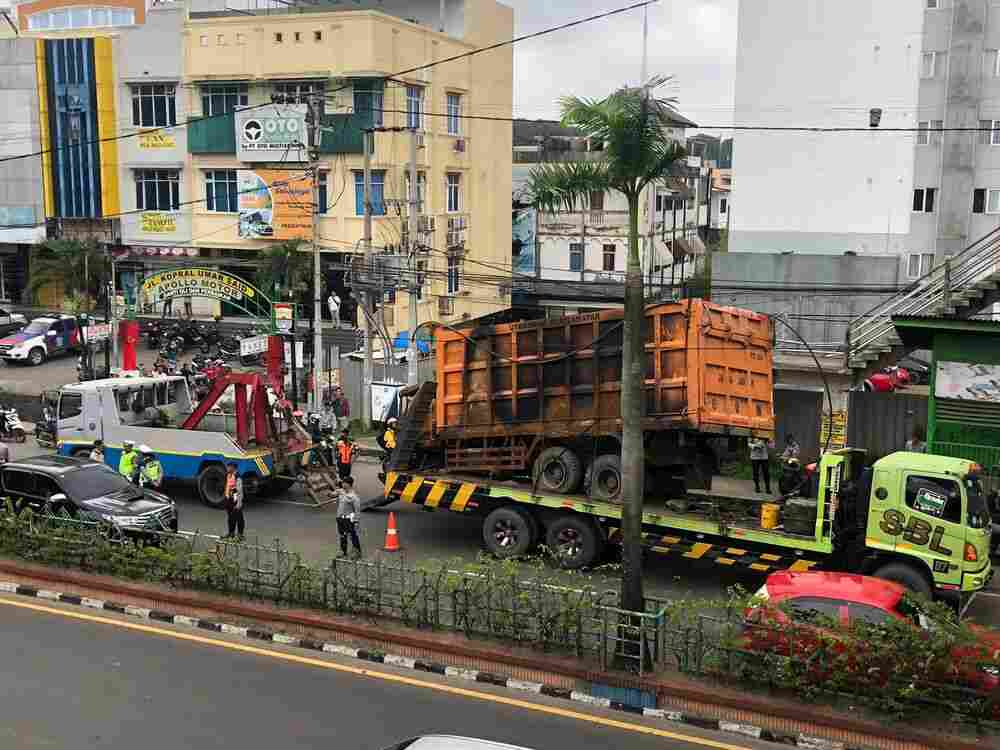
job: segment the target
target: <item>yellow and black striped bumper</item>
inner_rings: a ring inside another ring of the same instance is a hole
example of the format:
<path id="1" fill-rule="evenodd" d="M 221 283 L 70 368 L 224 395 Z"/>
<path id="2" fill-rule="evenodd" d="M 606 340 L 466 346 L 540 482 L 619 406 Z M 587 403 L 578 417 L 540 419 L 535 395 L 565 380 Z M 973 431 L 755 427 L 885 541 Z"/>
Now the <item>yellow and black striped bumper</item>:
<path id="1" fill-rule="evenodd" d="M 447 509 L 457 512 L 462 512 L 476 507 L 477 503 L 470 501 L 479 486 L 474 483 L 430 479 L 420 476 L 409 476 L 389 471 L 385 481 L 385 498 L 392 496 L 403 501 L 431 508 Z"/>

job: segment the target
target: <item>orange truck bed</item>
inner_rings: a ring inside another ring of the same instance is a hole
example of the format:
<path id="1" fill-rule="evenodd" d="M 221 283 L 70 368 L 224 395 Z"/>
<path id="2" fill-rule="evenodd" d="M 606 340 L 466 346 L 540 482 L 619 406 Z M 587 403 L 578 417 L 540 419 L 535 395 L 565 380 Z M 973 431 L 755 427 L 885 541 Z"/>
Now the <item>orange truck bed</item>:
<path id="1" fill-rule="evenodd" d="M 438 328 L 435 428 L 437 439 L 540 435 L 555 437 L 621 432 L 620 383 L 622 376 L 623 310 L 616 309 L 562 318 L 535 320 L 460 331 Z M 650 430 L 681 430 L 720 435 L 774 436 L 771 319 L 751 311 L 693 299 L 647 306 L 645 321 L 645 429 Z"/>

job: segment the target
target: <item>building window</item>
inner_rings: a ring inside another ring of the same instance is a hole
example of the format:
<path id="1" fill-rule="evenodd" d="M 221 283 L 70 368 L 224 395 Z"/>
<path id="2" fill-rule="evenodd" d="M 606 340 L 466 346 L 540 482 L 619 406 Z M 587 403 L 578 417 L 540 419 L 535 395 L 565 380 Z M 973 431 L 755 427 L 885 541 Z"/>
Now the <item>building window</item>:
<path id="1" fill-rule="evenodd" d="M 931 121 L 922 121 L 918 122 L 918 129 L 916 141 L 917 145 L 938 145 L 940 142 L 941 133 L 936 131 L 940 131 L 943 127 L 943 120 L 933 120 Z"/>
<path id="2" fill-rule="evenodd" d="M 276 44 L 279 44 L 283 42 L 283 33 L 281 32 L 275 32 L 273 37 Z"/>
<path id="3" fill-rule="evenodd" d="M 455 136 L 460 135 L 461 95 L 454 93 L 447 93 L 447 134 Z"/>
<path id="4" fill-rule="evenodd" d="M 383 300 L 386 305 L 394 305 L 396 302 L 396 287 L 390 287 L 383 291 Z"/>
<path id="5" fill-rule="evenodd" d="M 462 258 L 455 254 L 448 255 L 447 286 L 447 294 L 452 295 L 457 294 L 460 290 L 461 278 Z"/>
<path id="6" fill-rule="evenodd" d="M 322 31 L 320 30 L 316 30 L 313 32 L 314 36 L 314 42 L 321 42 L 323 38 Z"/>
<path id="7" fill-rule="evenodd" d="M 296 43 L 300 43 L 302 41 L 301 32 L 294 32 L 294 40 Z"/>
<path id="8" fill-rule="evenodd" d="M 607 272 L 611 272 L 615 271 L 616 253 L 616 244 L 603 244 L 603 270 Z"/>
<path id="9" fill-rule="evenodd" d="M 207 211 L 233 213 L 238 212 L 237 178 L 236 170 L 210 170 L 205 172 L 206 202 Z"/>
<path id="10" fill-rule="evenodd" d="M 1000 213 L 1000 188 L 992 188 L 990 189 L 980 188 L 974 190 L 973 199 L 973 205 L 972 209 L 974 214 L 984 214 L 982 213 L 995 214 Z"/>
<path id="11" fill-rule="evenodd" d="M 978 143 L 981 145 L 995 145 L 1000 144 L 1000 120 L 979 120 L 979 134 Z"/>
<path id="12" fill-rule="evenodd" d="M 307 104 L 312 96 L 323 93 L 325 89 L 324 82 L 320 81 L 299 81 L 297 82 L 283 82 L 274 84 L 274 92 L 278 96 L 280 101 L 291 104 Z"/>
<path id="13" fill-rule="evenodd" d="M 372 215 L 385 215 L 384 190 L 385 170 L 371 170 L 371 191 L 370 198 Z M 356 215 L 363 216 L 365 212 L 364 197 L 364 172 L 355 170 Z"/>
<path id="14" fill-rule="evenodd" d="M 570 260 L 569 270 L 576 272 L 582 271 L 584 266 L 584 243 L 570 243 L 569 248 L 569 262 Z"/>
<path id="15" fill-rule="evenodd" d="M 913 201 L 912 210 L 915 212 L 932 213 L 934 210 L 934 204 L 936 193 L 936 188 L 916 188 L 913 192 Z"/>
<path id="16" fill-rule="evenodd" d="M 727 212 L 728 204 L 728 198 L 720 198 L 720 202 L 719 211 L 720 214 L 724 214 Z"/>
<path id="17" fill-rule="evenodd" d="M 245 35 L 241 32 L 236 32 L 235 36 L 235 40 L 237 45 L 245 45 Z"/>
<path id="18" fill-rule="evenodd" d="M 314 213 L 319 214 L 326 214 L 328 210 L 328 172 L 320 171 L 317 176 L 317 204 Z"/>
<path id="19" fill-rule="evenodd" d="M 131 86 L 132 100 L 132 124 L 139 127 L 159 127 L 176 125 L 176 111 L 175 84 L 145 84 Z"/>
<path id="20" fill-rule="evenodd" d="M 996 77 L 1000 76 L 1000 50 L 994 49 L 987 49 L 985 52 L 985 74 L 989 76 Z"/>
<path id="21" fill-rule="evenodd" d="M 225 38 L 224 34 L 217 34 L 217 45 L 220 46 L 225 46 Z"/>
<path id="22" fill-rule="evenodd" d="M 460 181 L 461 175 L 457 173 L 447 173 L 447 212 L 454 213 L 461 211 Z"/>
<path id="23" fill-rule="evenodd" d="M 41 11 L 28 16 L 28 29 L 32 31 L 45 30 L 60 30 L 135 25 L 134 10 L 130 8 L 88 7 L 73 7 L 75 8 Z M 207 46 L 207 39 L 202 46 Z"/>
<path id="24" fill-rule="evenodd" d="M 354 113 L 359 114 L 370 113 L 372 123 L 374 127 L 381 127 L 383 123 L 383 90 L 379 84 L 379 88 L 374 88 L 376 84 L 358 84 L 354 90 Z"/>
<path id="25" fill-rule="evenodd" d="M 237 106 L 248 106 L 248 88 L 246 84 L 226 84 L 224 85 L 206 85 L 201 87 L 202 105 L 202 112 L 204 116 L 215 116 L 227 114 L 233 112 Z"/>
<path id="26" fill-rule="evenodd" d="M 907 272 L 909 279 L 917 279 L 926 275 L 930 272 L 933 265 L 934 257 L 934 253 L 913 253 L 908 256 Z"/>
<path id="27" fill-rule="evenodd" d="M 179 170 L 141 169 L 134 170 L 136 190 L 136 208 L 140 210 L 153 211 L 170 211 L 179 209 Z"/>
<path id="28" fill-rule="evenodd" d="M 589 205 L 591 211 L 604 211 L 604 198 L 605 196 L 603 191 L 590 191 L 589 196 Z"/>
<path id="29" fill-rule="evenodd" d="M 419 130 L 423 128 L 423 88 L 418 86 L 407 86 L 407 127 L 410 129 L 415 129 Z"/>
<path id="30" fill-rule="evenodd" d="M 417 175 L 417 199 L 418 203 L 417 210 L 417 214 L 426 214 L 427 212 L 425 201 L 426 191 L 426 173 L 421 171 Z M 410 196 L 410 176 L 408 171 L 405 175 L 405 194 L 402 199 L 408 203 Z"/>
<path id="31" fill-rule="evenodd" d="M 936 9 L 940 7 L 940 0 L 926 0 L 926 9 Z"/>
<path id="32" fill-rule="evenodd" d="M 921 58 L 921 77 L 927 79 L 940 77 L 944 72 L 947 53 L 943 52 L 924 52 Z"/>

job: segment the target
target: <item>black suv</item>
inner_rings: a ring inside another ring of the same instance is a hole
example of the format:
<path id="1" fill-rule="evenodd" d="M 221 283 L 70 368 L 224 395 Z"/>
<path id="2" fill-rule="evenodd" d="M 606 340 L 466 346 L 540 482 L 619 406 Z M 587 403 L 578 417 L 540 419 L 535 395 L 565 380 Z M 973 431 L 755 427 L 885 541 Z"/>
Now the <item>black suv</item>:
<path id="1" fill-rule="evenodd" d="M 66 512 L 74 518 L 110 524 L 123 532 L 178 531 L 178 517 L 175 504 L 167 496 L 149 489 L 137 487 L 108 466 L 88 459 L 42 455 L 9 462 L 0 466 L 0 496 L 11 498 L 18 510 L 27 506 L 38 512 Z"/>

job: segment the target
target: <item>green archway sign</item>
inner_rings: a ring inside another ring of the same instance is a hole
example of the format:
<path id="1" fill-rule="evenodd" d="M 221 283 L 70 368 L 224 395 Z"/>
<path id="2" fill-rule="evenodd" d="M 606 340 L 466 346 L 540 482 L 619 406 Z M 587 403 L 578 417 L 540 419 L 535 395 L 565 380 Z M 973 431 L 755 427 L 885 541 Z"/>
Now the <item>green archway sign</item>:
<path id="1" fill-rule="evenodd" d="M 240 277 L 211 268 L 189 268 L 159 271 L 144 277 L 139 287 L 138 302 L 140 306 L 161 304 L 173 299 L 187 297 L 199 297 L 216 299 L 229 304 L 251 317 L 266 321 L 273 333 L 274 326 L 272 301 L 259 290 Z"/>

